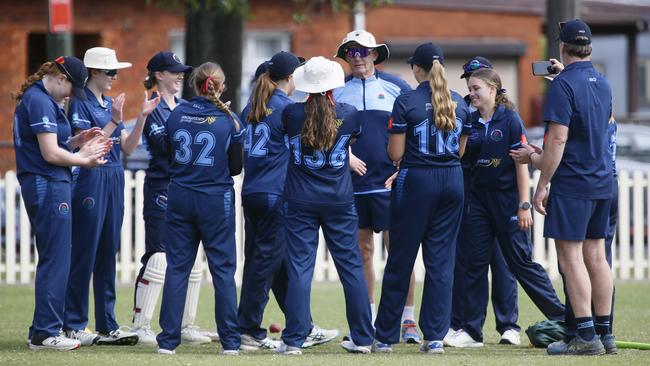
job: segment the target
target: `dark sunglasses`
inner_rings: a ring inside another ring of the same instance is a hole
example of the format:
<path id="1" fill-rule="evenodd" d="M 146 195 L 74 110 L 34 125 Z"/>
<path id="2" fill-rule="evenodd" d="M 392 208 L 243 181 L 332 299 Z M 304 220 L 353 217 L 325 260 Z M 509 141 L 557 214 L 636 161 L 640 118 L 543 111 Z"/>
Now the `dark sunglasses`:
<path id="1" fill-rule="evenodd" d="M 348 58 L 352 58 L 357 57 L 365 58 L 366 57 L 371 53 L 372 49 L 367 48 L 363 47 L 357 47 L 353 48 L 348 48 L 345 50 Z"/>
<path id="2" fill-rule="evenodd" d="M 69 82 L 73 83 L 73 79 L 69 72 L 64 65 L 64 61 L 65 61 L 63 57 L 58 57 L 55 61 L 56 64 L 60 71 L 62 71 L 66 77 Z"/>
<path id="3" fill-rule="evenodd" d="M 100 71 L 106 75 L 110 77 L 114 77 L 117 76 L 118 72 L 118 70 L 116 69 L 113 69 L 109 70 L 98 70 Z"/>
<path id="4" fill-rule="evenodd" d="M 488 65 L 484 64 L 477 60 L 472 60 L 472 61 L 466 64 L 464 68 L 465 73 L 466 72 L 471 72 L 485 68 L 490 69 L 492 68 Z"/>

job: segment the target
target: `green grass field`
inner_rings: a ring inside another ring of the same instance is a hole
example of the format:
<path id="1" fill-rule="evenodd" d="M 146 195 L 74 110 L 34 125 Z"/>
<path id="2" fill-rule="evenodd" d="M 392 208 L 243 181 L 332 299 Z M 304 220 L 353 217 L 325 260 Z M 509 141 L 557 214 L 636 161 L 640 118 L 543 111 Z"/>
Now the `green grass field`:
<path id="1" fill-rule="evenodd" d="M 482 349 L 461 350 L 447 348 L 444 355 L 427 355 L 419 353 L 416 345 L 396 345 L 393 354 L 350 355 L 337 345 L 340 339 L 305 351 L 303 356 L 293 357 L 278 356 L 269 352 L 245 353 L 238 357 L 220 356 L 221 345 L 215 343 L 208 345 L 179 347 L 175 356 L 162 356 L 155 354 L 155 348 L 143 346 L 123 347 L 92 346 L 71 352 L 30 351 L 25 342 L 33 311 L 33 287 L 2 285 L 0 289 L 0 365 L 153 365 L 333 365 L 497 365 L 501 366 L 524 365 L 650 365 L 650 351 L 622 350 L 615 356 L 583 357 L 548 357 L 544 350 L 529 348 L 526 336 L 522 333 L 522 347 L 497 345 L 498 335 L 494 328 L 494 319 L 490 308 L 485 329 L 487 346 Z M 617 282 L 615 333 L 619 340 L 650 342 L 650 282 Z M 324 327 L 341 329 L 342 333 L 347 333 L 342 290 L 340 284 L 320 284 L 314 286 L 312 294 L 312 311 L 316 323 Z M 204 328 L 214 327 L 214 305 L 212 287 L 205 286 L 202 291 L 197 324 Z M 524 328 L 535 321 L 543 319 L 542 315 L 532 304 L 524 292 L 520 290 L 520 325 Z M 122 325 L 129 325 L 132 292 L 130 288 L 123 287 L 118 290 L 117 316 Z M 272 298 L 265 315 L 265 326 L 273 322 L 283 323 L 283 318 Z M 155 319 L 155 330 L 159 330 Z"/>

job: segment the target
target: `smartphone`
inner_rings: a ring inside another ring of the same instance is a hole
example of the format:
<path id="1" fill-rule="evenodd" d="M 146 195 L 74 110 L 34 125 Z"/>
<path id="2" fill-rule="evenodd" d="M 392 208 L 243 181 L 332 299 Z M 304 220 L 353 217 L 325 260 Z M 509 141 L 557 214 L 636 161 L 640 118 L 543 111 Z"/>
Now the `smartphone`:
<path id="1" fill-rule="evenodd" d="M 550 75 L 555 73 L 551 62 L 549 61 L 536 61 L 532 63 L 532 71 L 533 75 L 538 76 L 545 76 Z"/>

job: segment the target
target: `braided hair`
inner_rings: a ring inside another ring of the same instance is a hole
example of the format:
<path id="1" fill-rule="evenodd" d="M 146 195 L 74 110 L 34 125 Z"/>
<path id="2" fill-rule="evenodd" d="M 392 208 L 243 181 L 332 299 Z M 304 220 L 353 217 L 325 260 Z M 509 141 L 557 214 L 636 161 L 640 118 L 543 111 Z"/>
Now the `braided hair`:
<path id="1" fill-rule="evenodd" d="M 194 69 L 190 77 L 190 83 L 198 94 L 204 96 L 211 102 L 221 111 L 225 113 L 229 116 L 233 123 L 237 132 L 239 132 L 241 128 L 240 124 L 234 117 L 232 112 L 227 104 L 220 100 L 220 87 L 225 83 L 225 75 L 221 67 L 217 63 L 211 62 L 207 62 Z"/>

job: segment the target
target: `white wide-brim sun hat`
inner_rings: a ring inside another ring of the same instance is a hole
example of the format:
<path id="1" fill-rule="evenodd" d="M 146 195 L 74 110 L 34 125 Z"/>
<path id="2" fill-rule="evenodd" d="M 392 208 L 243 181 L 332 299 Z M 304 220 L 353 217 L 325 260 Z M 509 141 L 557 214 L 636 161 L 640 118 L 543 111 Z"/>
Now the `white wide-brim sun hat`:
<path id="1" fill-rule="evenodd" d="M 376 50 L 378 54 L 377 58 L 374 62 L 375 65 L 380 64 L 389 58 L 389 50 L 386 44 L 377 44 L 374 35 L 364 30 L 354 30 L 346 35 L 337 50 L 336 56 L 346 61 L 346 50 L 349 45 L 353 43 L 356 43 L 364 47 Z"/>
<path id="2" fill-rule="evenodd" d="M 131 67 L 133 65 L 128 62 L 118 62 L 115 51 L 111 49 L 103 47 L 95 47 L 87 50 L 84 56 L 84 65 L 88 68 L 104 70 L 111 70 Z"/>
<path id="3" fill-rule="evenodd" d="M 294 83 L 297 90 L 308 93 L 320 93 L 335 89 L 345 85 L 345 77 L 343 69 L 339 63 L 327 59 L 321 56 L 317 56 L 310 59 L 303 65 L 297 68 L 293 73 Z"/>

